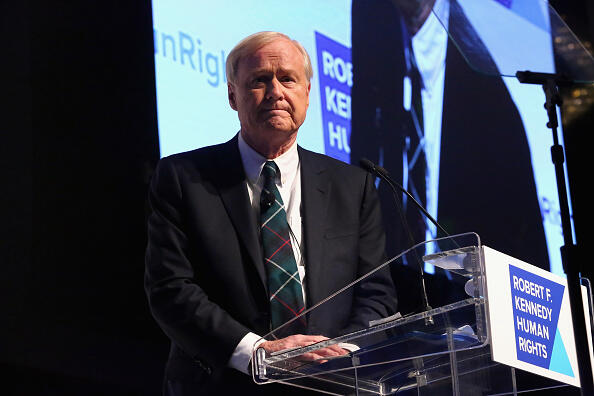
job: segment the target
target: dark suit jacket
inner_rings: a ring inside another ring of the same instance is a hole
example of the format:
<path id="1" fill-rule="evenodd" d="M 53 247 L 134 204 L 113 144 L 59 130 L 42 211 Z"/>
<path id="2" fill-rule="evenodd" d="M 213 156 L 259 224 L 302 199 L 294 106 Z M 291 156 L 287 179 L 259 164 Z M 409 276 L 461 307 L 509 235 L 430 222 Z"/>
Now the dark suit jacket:
<path id="1" fill-rule="evenodd" d="M 145 286 L 151 310 L 159 325 L 172 341 L 172 345 L 165 378 L 195 383 L 198 390 L 222 393 L 213 387 L 240 378 L 247 387 L 252 379 L 225 366 L 239 341 L 250 331 L 263 335 L 269 332 L 269 310 L 266 276 L 262 258 L 257 224 L 250 206 L 245 177 L 236 138 L 226 143 L 171 156 L 161 160 L 151 184 L 149 198 L 153 210 L 148 223 L 149 239 L 146 257 Z M 383 261 L 385 240 L 377 194 L 370 175 L 361 170 L 330 158 L 299 148 L 302 184 L 302 200 L 307 297 L 308 306 L 315 304 L 335 291 L 368 272 Z M 308 319 L 308 332 L 332 337 L 348 326 L 365 325 L 369 320 L 391 314 L 396 310 L 393 286 L 387 272 L 380 271 L 361 287 L 342 294 L 331 303 L 311 313 Z"/>
<path id="2" fill-rule="evenodd" d="M 549 265 L 541 214 L 536 192 L 529 148 L 521 117 L 501 78 L 488 76 L 471 69 L 450 40 L 447 49 L 442 122 L 438 209 L 437 219 L 450 234 L 474 231 L 480 235 L 484 243 L 511 255 L 545 268 Z M 384 166 L 396 180 L 402 180 L 402 162 L 403 132 L 408 128 L 407 121 L 397 109 L 402 109 L 403 87 L 402 81 L 405 71 L 402 18 L 390 0 L 354 0 L 352 10 L 352 54 L 354 73 L 354 82 L 352 90 L 352 111 L 351 162 L 357 163 L 363 156 L 377 163 L 382 157 Z M 392 194 L 386 187 L 379 185 L 388 239 L 388 255 L 397 254 L 403 245 L 390 245 L 390 241 L 404 241 L 400 218 L 395 209 Z M 485 54 L 489 54 L 456 2 L 451 1 L 449 29 L 456 35 L 470 38 L 471 43 L 458 43 Z M 493 60 L 487 55 L 480 67 L 496 70 Z M 464 34 L 457 34 L 457 30 L 465 30 Z"/>

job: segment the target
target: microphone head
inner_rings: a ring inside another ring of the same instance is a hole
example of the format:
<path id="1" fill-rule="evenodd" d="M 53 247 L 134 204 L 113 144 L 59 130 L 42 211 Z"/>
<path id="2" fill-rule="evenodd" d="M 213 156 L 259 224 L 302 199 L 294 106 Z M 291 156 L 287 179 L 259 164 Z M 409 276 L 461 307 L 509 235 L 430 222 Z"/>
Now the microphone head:
<path id="1" fill-rule="evenodd" d="M 376 172 L 376 168 L 375 164 L 371 161 L 365 158 L 361 158 L 359 162 L 360 166 L 364 169 L 372 173 L 374 173 Z"/>
<path id="2" fill-rule="evenodd" d="M 365 158 L 361 158 L 359 163 L 362 168 L 368 171 L 381 177 L 387 177 L 389 176 L 389 172 L 384 168 L 380 166 L 375 164 L 371 161 Z"/>

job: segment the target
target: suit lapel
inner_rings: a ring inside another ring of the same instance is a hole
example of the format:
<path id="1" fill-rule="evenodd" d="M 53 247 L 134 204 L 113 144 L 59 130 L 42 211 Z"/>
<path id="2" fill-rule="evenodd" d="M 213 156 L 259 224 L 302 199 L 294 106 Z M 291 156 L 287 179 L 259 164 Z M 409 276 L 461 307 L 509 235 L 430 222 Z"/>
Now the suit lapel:
<path id="1" fill-rule="evenodd" d="M 298 151 L 300 159 L 303 218 L 303 227 L 307 281 L 306 285 L 308 306 L 315 304 L 325 297 L 315 292 L 321 290 L 320 286 L 322 271 L 323 245 L 328 199 L 330 192 L 329 176 L 323 163 L 312 153 L 299 147 Z M 246 186 L 246 178 L 237 143 L 237 136 L 230 141 L 222 145 L 219 153 L 214 159 L 217 177 L 213 177 L 214 183 L 218 189 L 223 203 L 241 241 L 245 247 L 257 271 L 263 286 L 267 290 L 266 272 L 264 267 L 256 221 L 253 215 Z"/>
<path id="2" fill-rule="evenodd" d="M 215 158 L 216 168 L 215 168 L 217 176 L 213 178 L 218 189 L 222 200 L 228 214 L 236 230 L 239 239 L 244 245 L 266 291 L 267 289 L 266 273 L 263 262 L 258 233 L 258 227 L 251 208 L 246 183 L 246 178 L 238 147 L 237 136 L 221 146 L 221 150 Z"/>
<path id="3" fill-rule="evenodd" d="M 328 199 L 330 192 L 329 176 L 323 164 L 315 155 L 299 147 L 299 151 L 301 170 L 301 181 L 303 216 L 303 229 L 305 245 L 305 253 L 307 300 L 308 307 L 320 301 L 324 296 L 320 296 L 315 293 L 321 290 L 318 283 L 322 281 L 321 277 L 322 273 L 323 245 Z"/>

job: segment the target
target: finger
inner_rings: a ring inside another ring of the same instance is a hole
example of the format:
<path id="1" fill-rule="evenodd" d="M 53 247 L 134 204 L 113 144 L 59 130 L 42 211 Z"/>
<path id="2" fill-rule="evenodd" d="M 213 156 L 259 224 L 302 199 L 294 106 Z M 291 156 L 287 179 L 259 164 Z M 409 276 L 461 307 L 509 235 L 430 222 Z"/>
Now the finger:
<path id="1" fill-rule="evenodd" d="M 322 348 L 311 352 L 319 356 L 324 357 L 332 357 L 344 355 L 341 353 L 336 351 L 329 348 Z"/>
<path id="2" fill-rule="evenodd" d="M 331 345 L 326 348 L 330 349 L 339 355 L 344 355 L 349 353 L 349 351 L 340 347 L 341 346 L 335 345 Z"/>
<path id="3" fill-rule="evenodd" d="M 316 352 L 323 349 L 327 351 L 322 352 L 325 353 L 323 354 L 335 356 L 342 355 L 349 353 L 348 351 L 342 348 L 336 344 L 333 344 L 320 349 L 313 352 Z"/>
<path id="4" fill-rule="evenodd" d="M 287 340 L 292 346 L 296 347 L 300 347 L 312 345 L 323 341 L 327 339 L 327 338 L 319 336 L 307 336 L 303 335 L 301 336 L 293 339 Z"/>
<path id="5" fill-rule="evenodd" d="M 301 346 L 308 345 L 328 339 L 322 336 L 317 336 L 297 334 L 296 335 L 292 335 L 278 341 L 283 341 L 291 345 Z"/>
<path id="6" fill-rule="evenodd" d="M 303 336 L 302 340 L 300 340 L 308 345 L 309 345 L 324 341 L 328 339 L 327 337 L 319 336 Z"/>
<path id="7" fill-rule="evenodd" d="M 263 348 L 269 351 L 273 352 L 297 347 L 301 347 L 309 345 L 314 342 L 311 338 L 311 336 L 296 334 L 277 340 L 265 342 L 262 345 Z"/>
<path id="8" fill-rule="evenodd" d="M 298 358 L 299 360 L 313 362 L 311 361 L 316 361 L 325 357 L 314 353 L 310 352 L 302 354 Z"/>

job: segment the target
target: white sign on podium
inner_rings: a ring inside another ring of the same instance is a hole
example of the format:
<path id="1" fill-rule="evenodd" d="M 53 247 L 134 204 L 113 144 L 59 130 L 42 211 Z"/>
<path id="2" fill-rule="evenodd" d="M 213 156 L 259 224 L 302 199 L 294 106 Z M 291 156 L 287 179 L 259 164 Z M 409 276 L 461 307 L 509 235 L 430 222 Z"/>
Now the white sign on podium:
<path id="1" fill-rule="evenodd" d="M 483 245 L 484 258 L 486 273 L 490 332 L 492 339 L 492 360 L 575 386 L 580 386 L 577 358 L 566 279 L 514 258 Z M 589 348 L 591 361 L 594 361 L 592 354 L 592 335 L 589 316 L 586 319 L 589 345 L 577 346 L 581 348 Z M 586 288 L 582 286 L 582 293 L 586 315 L 590 313 Z"/>

